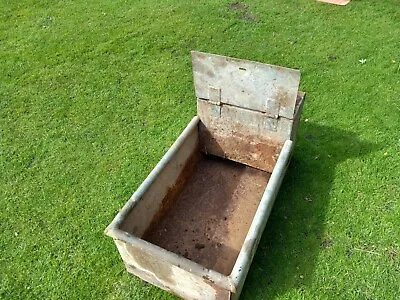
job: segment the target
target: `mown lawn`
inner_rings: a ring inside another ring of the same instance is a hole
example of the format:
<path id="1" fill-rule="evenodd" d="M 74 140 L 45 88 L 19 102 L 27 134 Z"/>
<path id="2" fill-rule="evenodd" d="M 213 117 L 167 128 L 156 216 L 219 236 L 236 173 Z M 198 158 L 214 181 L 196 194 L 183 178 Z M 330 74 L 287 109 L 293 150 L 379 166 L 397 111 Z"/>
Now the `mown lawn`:
<path id="1" fill-rule="evenodd" d="M 301 88 L 307 95 L 295 153 L 248 276 L 242 296 L 246 299 L 400 299 L 400 8 L 398 0 L 353 0 L 348 6 L 340 7 L 307 0 L 256 0 L 234 5 L 229 1 L 153 1 L 12 1 L 0 0 L 0 298 L 8 299 L 174 299 L 170 295 L 129 275 L 125 270 L 112 240 L 102 234 L 105 228 L 196 112 L 189 51 L 198 50 L 300 69 L 302 73 Z"/>

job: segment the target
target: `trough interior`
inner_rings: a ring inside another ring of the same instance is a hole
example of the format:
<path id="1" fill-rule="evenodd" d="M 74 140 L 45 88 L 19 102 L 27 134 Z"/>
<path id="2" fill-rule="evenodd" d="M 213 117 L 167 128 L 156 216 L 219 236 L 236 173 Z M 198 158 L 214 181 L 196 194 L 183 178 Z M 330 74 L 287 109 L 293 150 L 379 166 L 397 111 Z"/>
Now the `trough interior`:
<path id="1" fill-rule="evenodd" d="M 244 241 L 270 176 L 269 173 L 232 161 L 217 157 L 203 154 L 199 150 L 195 150 L 180 175 L 174 186 L 170 188 L 157 213 L 141 238 L 177 254 L 181 255 L 208 268 L 226 275 L 230 274 Z"/>

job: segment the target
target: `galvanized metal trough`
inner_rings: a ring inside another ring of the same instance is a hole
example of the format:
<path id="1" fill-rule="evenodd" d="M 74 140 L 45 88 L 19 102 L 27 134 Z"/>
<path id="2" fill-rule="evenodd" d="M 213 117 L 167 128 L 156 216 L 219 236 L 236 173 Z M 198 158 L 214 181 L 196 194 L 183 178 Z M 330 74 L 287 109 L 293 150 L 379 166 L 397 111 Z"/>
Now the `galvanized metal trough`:
<path id="1" fill-rule="evenodd" d="M 192 58 L 198 115 L 193 118 L 172 146 L 107 228 L 104 233 L 113 238 L 128 271 L 144 280 L 185 299 L 238 299 L 252 260 L 291 157 L 305 94 L 298 91 L 300 72 L 296 70 L 222 56 L 196 52 L 192 52 Z"/>

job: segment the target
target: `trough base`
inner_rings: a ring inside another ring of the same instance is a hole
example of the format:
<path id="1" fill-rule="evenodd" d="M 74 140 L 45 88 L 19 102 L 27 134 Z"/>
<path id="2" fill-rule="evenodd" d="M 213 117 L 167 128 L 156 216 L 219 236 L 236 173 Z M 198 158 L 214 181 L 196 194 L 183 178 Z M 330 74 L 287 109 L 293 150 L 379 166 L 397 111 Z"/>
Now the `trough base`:
<path id="1" fill-rule="evenodd" d="M 186 177 L 181 182 L 183 183 L 178 192 L 173 190 L 169 191 L 175 196 L 165 211 L 154 220 L 142 238 L 165 249 L 183 256 L 208 268 L 229 276 L 231 271 L 242 246 L 270 176 L 271 174 L 245 165 L 215 157 L 202 154 L 198 154 L 196 159 L 191 162 L 194 166 L 185 168 L 191 171 L 181 174 Z"/>

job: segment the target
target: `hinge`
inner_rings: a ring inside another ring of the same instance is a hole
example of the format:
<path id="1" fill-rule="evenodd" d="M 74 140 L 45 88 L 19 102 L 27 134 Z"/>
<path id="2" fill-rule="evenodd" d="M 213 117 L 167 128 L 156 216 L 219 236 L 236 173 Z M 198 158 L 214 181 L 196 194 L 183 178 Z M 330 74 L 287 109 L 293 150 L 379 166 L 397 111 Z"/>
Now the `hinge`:
<path id="1" fill-rule="evenodd" d="M 267 99 L 266 102 L 265 108 L 266 114 L 269 118 L 276 119 L 278 119 L 279 115 L 280 107 L 280 103 L 276 101 L 274 100 L 276 99 Z"/>
<path id="2" fill-rule="evenodd" d="M 265 125 L 267 130 L 270 131 L 276 132 L 277 131 L 279 115 L 280 106 L 279 102 L 278 102 L 273 99 L 267 99 L 265 103 L 266 103 L 265 108 Z"/>
<path id="3" fill-rule="evenodd" d="M 208 93 L 208 101 L 212 103 L 213 104 L 220 106 L 221 104 L 221 90 L 220 88 L 216 88 L 211 86 L 209 86 Z"/>
<path id="4" fill-rule="evenodd" d="M 278 118 L 272 118 L 268 116 L 266 116 L 264 123 L 267 130 L 270 131 L 276 132 L 277 131 L 278 123 Z"/>

